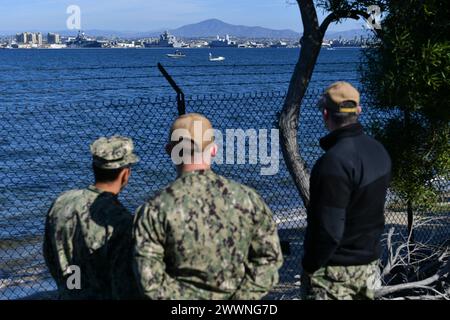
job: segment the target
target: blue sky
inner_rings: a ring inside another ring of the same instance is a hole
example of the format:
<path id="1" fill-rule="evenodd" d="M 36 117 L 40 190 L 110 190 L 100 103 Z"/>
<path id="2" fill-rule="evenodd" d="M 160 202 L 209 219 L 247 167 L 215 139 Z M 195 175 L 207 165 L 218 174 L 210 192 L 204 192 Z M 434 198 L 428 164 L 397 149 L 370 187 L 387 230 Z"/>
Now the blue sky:
<path id="1" fill-rule="evenodd" d="M 0 31 L 38 31 L 65 30 L 68 16 L 66 10 L 69 5 L 78 5 L 81 9 L 82 16 L 81 25 L 82 29 L 94 29 L 128 31 L 149 31 L 167 28 L 169 29 L 211 18 L 216 18 L 232 24 L 255 25 L 277 29 L 290 29 L 301 31 L 300 15 L 296 5 L 289 5 L 286 0 L 0 0 Z M 329 29 L 336 31 L 361 28 L 363 22 L 347 21 L 341 24 L 334 25 Z M 323 15 L 319 10 L 319 18 L 323 19 Z"/>

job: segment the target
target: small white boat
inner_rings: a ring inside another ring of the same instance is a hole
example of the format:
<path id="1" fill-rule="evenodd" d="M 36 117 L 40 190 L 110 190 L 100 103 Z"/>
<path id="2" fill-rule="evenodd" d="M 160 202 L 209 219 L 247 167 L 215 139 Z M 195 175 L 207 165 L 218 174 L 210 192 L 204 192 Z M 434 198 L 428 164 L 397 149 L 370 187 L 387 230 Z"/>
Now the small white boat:
<path id="1" fill-rule="evenodd" d="M 209 53 L 209 61 L 221 61 L 225 60 L 225 57 L 220 56 L 216 57 L 214 57 L 213 58 L 212 53 Z"/>
<path id="2" fill-rule="evenodd" d="M 178 50 L 176 51 L 174 52 L 176 53 L 170 54 L 165 55 L 170 58 L 183 58 L 187 56 L 180 51 Z"/>

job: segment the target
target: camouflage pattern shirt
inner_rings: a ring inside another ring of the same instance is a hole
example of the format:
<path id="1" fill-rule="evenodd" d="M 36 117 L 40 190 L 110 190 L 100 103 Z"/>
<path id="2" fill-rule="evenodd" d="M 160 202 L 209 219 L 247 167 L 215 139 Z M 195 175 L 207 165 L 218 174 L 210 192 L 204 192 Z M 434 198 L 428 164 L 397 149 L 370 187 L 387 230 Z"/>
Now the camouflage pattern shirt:
<path id="1" fill-rule="evenodd" d="M 45 230 L 44 247 L 44 257 L 50 272 L 57 284 L 61 299 L 103 299 L 130 298 L 137 289 L 134 285 L 131 266 L 131 242 L 132 216 L 119 202 L 116 195 L 95 188 L 91 186 L 87 189 L 69 191 L 63 194 L 54 202 L 47 215 Z M 68 278 L 73 273 L 67 268 L 72 265 L 80 267 L 81 281 L 81 290 L 74 289 L 69 290 L 66 283 Z"/>
<path id="2" fill-rule="evenodd" d="M 216 174 L 211 170 L 202 170 L 183 174 L 154 198 L 138 208 L 135 218 L 134 233 L 135 246 L 134 259 L 134 267 L 143 296 L 152 299 L 260 299 L 278 282 L 278 270 L 282 263 L 282 255 L 276 225 L 272 218 L 272 212 L 256 192 L 250 188 L 231 181 Z"/>

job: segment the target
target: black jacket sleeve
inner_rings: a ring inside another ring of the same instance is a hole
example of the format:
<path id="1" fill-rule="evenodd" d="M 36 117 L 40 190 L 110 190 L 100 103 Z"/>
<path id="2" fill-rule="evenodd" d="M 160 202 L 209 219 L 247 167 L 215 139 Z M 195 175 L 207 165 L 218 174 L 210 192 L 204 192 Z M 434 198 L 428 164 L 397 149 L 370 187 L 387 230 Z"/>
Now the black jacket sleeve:
<path id="1" fill-rule="evenodd" d="M 310 182 L 310 204 L 307 211 L 307 226 L 304 245 L 304 255 L 302 264 L 305 271 L 311 273 L 326 265 L 329 260 L 338 247 L 343 236 L 346 216 L 346 210 L 352 193 L 351 172 L 347 167 L 344 161 L 331 157 L 323 157 L 317 162 L 312 171 Z"/>

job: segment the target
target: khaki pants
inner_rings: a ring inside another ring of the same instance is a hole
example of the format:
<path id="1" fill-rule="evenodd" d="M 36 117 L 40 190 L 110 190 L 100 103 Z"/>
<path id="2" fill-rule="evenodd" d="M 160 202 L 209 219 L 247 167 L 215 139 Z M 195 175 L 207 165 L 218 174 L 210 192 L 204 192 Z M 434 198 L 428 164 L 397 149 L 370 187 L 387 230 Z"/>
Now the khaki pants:
<path id="1" fill-rule="evenodd" d="M 302 275 L 301 295 L 304 300 L 374 300 L 374 289 L 377 285 L 379 281 L 378 277 L 379 271 L 377 261 L 368 265 L 352 266 L 329 266 L 319 269 L 310 276 Z"/>

